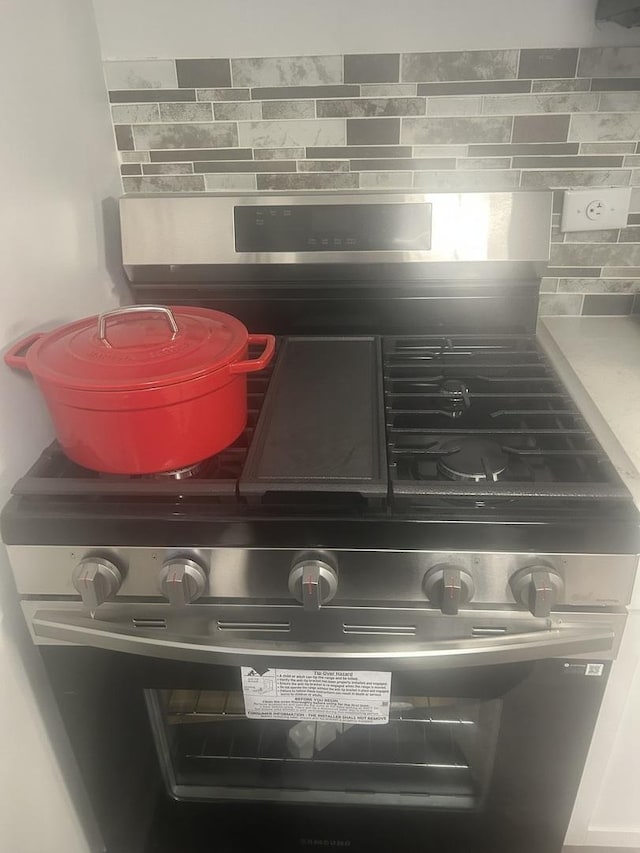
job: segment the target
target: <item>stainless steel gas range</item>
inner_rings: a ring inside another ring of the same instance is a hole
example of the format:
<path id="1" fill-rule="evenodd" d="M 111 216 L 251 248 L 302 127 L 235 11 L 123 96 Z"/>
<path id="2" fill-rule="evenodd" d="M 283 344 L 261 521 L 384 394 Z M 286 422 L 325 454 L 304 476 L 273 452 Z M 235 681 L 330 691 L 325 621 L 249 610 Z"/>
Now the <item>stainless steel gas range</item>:
<path id="1" fill-rule="evenodd" d="M 238 316 L 252 332 L 278 335 L 278 353 L 270 372 L 249 377 L 249 425 L 236 444 L 191 469 L 160 476 L 102 476 L 73 464 L 54 443 L 15 486 L 1 520 L 24 616 L 41 653 L 107 853 L 198 853 L 331 847 L 362 851 L 417 850 L 542 853 L 560 850 L 607 677 L 624 629 L 640 544 L 637 512 L 627 491 L 535 337 L 539 276 L 549 249 L 551 199 L 548 193 L 360 194 L 133 197 L 121 200 L 123 261 L 137 303 L 210 307 Z"/>

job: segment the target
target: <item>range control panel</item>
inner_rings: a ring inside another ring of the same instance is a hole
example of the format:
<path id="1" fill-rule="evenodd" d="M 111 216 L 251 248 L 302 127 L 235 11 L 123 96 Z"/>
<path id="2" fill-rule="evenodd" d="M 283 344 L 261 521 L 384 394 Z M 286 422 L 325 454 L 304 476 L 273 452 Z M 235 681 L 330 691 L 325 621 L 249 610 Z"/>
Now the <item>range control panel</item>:
<path id="1" fill-rule="evenodd" d="M 428 251 L 431 247 L 431 203 L 327 204 L 234 206 L 235 252 L 250 253 L 294 252 L 413 251 Z"/>

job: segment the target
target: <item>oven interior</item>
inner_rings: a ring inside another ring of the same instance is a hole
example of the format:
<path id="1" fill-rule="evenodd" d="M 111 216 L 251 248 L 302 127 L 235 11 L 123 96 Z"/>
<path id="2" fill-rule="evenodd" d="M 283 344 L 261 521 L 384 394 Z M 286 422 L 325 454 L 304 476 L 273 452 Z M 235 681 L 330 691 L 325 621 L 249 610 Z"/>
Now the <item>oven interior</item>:
<path id="1" fill-rule="evenodd" d="M 321 796 L 322 801 L 340 803 L 346 794 L 355 801 L 413 805 L 470 810 L 480 808 L 490 786 L 503 700 L 391 695 L 388 723 L 380 725 L 253 719 L 247 718 L 241 690 L 145 690 L 157 752 L 170 795 L 183 799 L 288 799 L 295 801 Z"/>

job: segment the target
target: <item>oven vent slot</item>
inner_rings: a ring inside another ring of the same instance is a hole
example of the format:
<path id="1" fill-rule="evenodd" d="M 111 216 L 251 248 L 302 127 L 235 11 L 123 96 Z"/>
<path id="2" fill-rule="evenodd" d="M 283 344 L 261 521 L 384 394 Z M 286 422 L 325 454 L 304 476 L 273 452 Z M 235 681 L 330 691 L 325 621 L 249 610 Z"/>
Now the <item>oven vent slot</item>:
<path id="1" fill-rule="evenodd" d="M 161 618 L 133 618 L 132 620 L 134 627 L 146 629 L 166 629 L 167 625 L 165 619 Z"/>
<path id="2" fill-rule="evenodd" d="M 289 622 L 261 622 L 239 621 L 218 621 L 217 626 L 219 631 L 241 631 L 264 632 L 274 632 L 287 633 L 291 631 L 291 626 Z"/>
<path id="3" fill-rule="evenodd" d="M 507 628 L 503 626 L 483 626 L 481 627 L 473 627 L 471 632 L 472 636 L 482 637 L 483 636 L 497 636 L 507 634 Z"/>
<path id="4" fill-rule="evenodd" d="M 416 636 L 417 630 L 416 626 L 406 625 L 386 625 L 382 626 L 368 625 L 344 624 L 343 627 L 344 634 L 370 635 L 379 636 Z"/>

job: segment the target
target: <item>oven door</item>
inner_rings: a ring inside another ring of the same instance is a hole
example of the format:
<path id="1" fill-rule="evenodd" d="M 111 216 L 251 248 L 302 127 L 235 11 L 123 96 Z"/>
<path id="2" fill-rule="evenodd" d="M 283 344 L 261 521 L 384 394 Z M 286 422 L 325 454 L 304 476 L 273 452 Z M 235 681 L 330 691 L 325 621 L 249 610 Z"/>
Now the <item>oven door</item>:
<path id="1" fill-rule="evenodd" d="M 253 657 L 259 672 L 284 666 L 312 670 L 381 670 L 384 662 L 392 680 L 387 723 L 374 725 L 332 721 L 254 719 L 247 716 L 239 664 L 202 663 L 197 648 L 193 660 L 168 658 L 158 646 L 155 654 L 134 644 L 130 653 L 86 646 L 42 645 L 41 651 L 109 853 L 211 853 L 215 851 L 297 850 L 313 847 L 343 847 L 356 851 L 423 850 L 427 839 L 445 853 L 461 850 L 532 853 L 560 850 L 608 674 L 610 647 L 618 630 L 596 616 L 595 624 L 540 631 L 537 639 L 481 637 L 442 645 L 416 661 L 405 646 L 405 657 L 384 657 L 387 644 L 379 643 L 373 668 L 354 658 L 343 646 L 343 658 L 300 657 L 293 663 L 288 645 L 272 643 L 272 659 L 261 653 Z M 87 620 L 38 611 L 31 627 L 52 636 L 63 622 L 85 632 L 114 631 Z M 251 667 L 252 655 L 245 649 L 238 662 Z M 572 645 L 576 654 L 591 650 L 592 657 L 569 657 Z"/>

